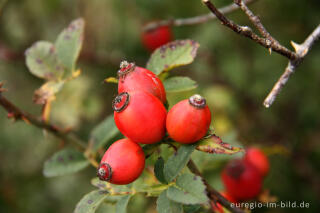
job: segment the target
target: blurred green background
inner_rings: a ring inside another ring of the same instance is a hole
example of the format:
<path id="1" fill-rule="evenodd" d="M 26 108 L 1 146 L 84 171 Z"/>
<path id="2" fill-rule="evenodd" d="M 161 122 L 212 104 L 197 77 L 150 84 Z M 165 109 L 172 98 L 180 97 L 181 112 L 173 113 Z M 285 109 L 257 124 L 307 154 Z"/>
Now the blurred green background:
<path id="1" fill-rule="evenodd" d="M 196 92 L 205 96 L 213 113 L 213 127 L 216 133 L 232 144 L 240 144 L 245 147 L 253 145 L 261 147 L 268 155 L 271 162 L 271 171 L 264 183 L 264 188 L 279 200 L 286 200 L 310 202 L 310 209 L 255 209 L 254 212 L 320 212 L 320 72 L 320 44 L 316 44 L 301 66 L 291 78 L 274 104 L 269 110 L 261 106 L 264 99 L 286 66 L 288 60 L 276 53 L 269 54 L 268 50 L 245 38 L 241 37 L 214 20 L 200 25 L 172 28 L 176 39 L 194 39 L 200 43 L 198 54 L 193 64 L 173 70 L 171 75 L 186 75 L 197 81 L 199 86 L 197 90 L 186 94 L 167 94 L 171 104 Z M 121 60 L 135 61 L 137 65 L 144 66 L 150 55 L 141 44 L 140 36 L 143 24 L 153 20 L 187 17 L 208 13 L 207 8 L 198 0 L 189 1 L 133 0 L 68 0 L 0 0 L 0 79 L 8 90 L 4 95 L 24 110 L 37 115 L 41 114 L 41 107 L 32 102 L 33 91 L 40 87 L 43 81 L 30 74 L 24 62 L 24 51 L 36 41 L 41 40 L 54 41 L 61 30 L 77 17 L 83 17 L 86 22 L 84 45 L 78 64 L 82 71 L 81 77 L 69 83 L 58 95 L 53 105 L 52 122 L 64 127 L 71 127 L 86 141 L 91 129 L 111 112 L 111 101 L 117 92 L 115 84 L 103 84 L 103 79 L 115 75 Z M 5 110 L 0 109 L 0 212 L 57 212 L 61 213 L 72 212 L 76 204 L 84 194 L 94 189 L 89 180 L 96 175 L 92 167 L 73 175 L 55 178 L 45 178 L 42 174 L 43 162 L 64 145 L 57 139 L 39 129 L 21 122 L 13 122 L 7 119 Z M 300 43 L 320 23 L 320 4 L 319 0 L 297 1 L 260 0 L 249 6 L 255 13 L 259 15 L 269 32 L 283 44 L 289 48 L 291 40 Z M 222 189 L 220 178 L 221 166 L 231 157 L 211 155 L 195 152 L 194 159 L 214 187 Z M 155 212 L 155 199 L 138 195 L 129 203 L 129 212 Z M 242 25 L 250 25 L 245 15 L 239 10 L 227 16 Z M 217 6 L 228 5 L 231 1 L 221 0 L 215 1 Z M 114 207 L 105 205 L 98 212 L 109 212 Z"/>

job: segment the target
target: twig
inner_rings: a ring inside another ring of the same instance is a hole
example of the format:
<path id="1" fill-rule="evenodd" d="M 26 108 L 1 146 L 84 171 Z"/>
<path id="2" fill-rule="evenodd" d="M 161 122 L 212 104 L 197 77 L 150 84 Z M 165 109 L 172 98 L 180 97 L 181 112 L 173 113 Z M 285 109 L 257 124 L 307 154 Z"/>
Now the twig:
<path id="1" fill-rule="evenodd" d="M 216 202 L 217 201 L 231 212 L 236 213 L 243 213 L 244 211 L 236 207 L 232 207 L 231 203 L 225 198 L 208 183 L 204 178 L 199 170 L 195 164 L 191 158 L 187 165 L 191 172 L 202 178 L 202 180 L 206 186 L 208 194 L 208 195 L 212 201 Z"/>
<path id="2" fill-rule="evenodd" d="M 274 51 L 290 59 L 290 60 L 294 60 L 298 58 L 298 55 L 292 51 L 289 50 L 283 46 L 271 41 L 270 39 L 266 38 L 262 38 L 255 33 L 247 26 L 240 26 L 235 23 L 224 16 L 224 14 L 219 11 L 213 4 L 210 0 L 202 0 L 203 2 L 213 14 L 215 14 L 217 18 L 221 21 L 222 24 L 228 27 L 235 32 L 252 40 L 264 47 L 268 49 L 270 49 L 270 48 Z"/>
<path id="3" fill-rule="evenodd" d="M 262 23 L 259 17 L 253 14 L 253 12 L 247 7 L 245 2 L 242 0 L 234 0 L 234 1 L 245 13 L 248 17 L 250 21 L 251 21 L 261 34 L 263 37 L 269 39 L 275 45 L 280 45 L 280 43 L 274 38 L 271 35 L 266 29 Z"/>
<path id="4" fill-rule="evenodd" d="M 21 110 L 7 99 L 4 97 L 2 93 L 5 90 L 2 88 L 3 84 L 4 83 L 0 83 L 0 105 L 7 111 L 10 116 L 11 117 L 17 120 L 22 120 L 35 126 L 46 130 L 52 133 L 58 137 L 65 141 L 69 141 L 82 151 L 85 150 L 86 146 L 84 142 L 77 137 L 77 136 L 70 132 L 66 133 L 61 130 L 57 127 L 48 123 L 45 122 L 40 119 L 37 118 L 28 113 L 24 112 Z"/>
<path id="5" fill-rule="evenodd" d="M 211 20 L 216 20 L 217 18 L 214 14 L 210 13 L 206 14 L 193 17 L 187 18 L 183 18 L 171 20 L 163 20 L 154 22 L 147 24 L 143 27 L 143 30 L 146 31 L 152 30 L 161 26 L 181 26 L 194 25 L 204 23 Z M 221 13 L 226 14 L 228 14 L 238 9 L 238 6 L 235 4 L 231 4 L 226 6 L 219 9 Z M 254 2 L 256 0 L 245 0 L 243 1 L 247 4 Z"/>
<path id="6" fill-rule="evenodd" d="M 290 60 L 284 72 L 278 80 L 266 98 L 263 103 L 266 108 L 270 107 L 274 101 L 281 91 L 283 87 L 287 82 L 291 75 L 295 72 L 296 68 L 300 65 L 304 58 L 307 54 L 316 41 L 320 38 L 320 23 L 315 29 L 301 45 L 299 45 L 293 42 L 291 42 L 298 56 L 298 58 L 293 60 Z"/>

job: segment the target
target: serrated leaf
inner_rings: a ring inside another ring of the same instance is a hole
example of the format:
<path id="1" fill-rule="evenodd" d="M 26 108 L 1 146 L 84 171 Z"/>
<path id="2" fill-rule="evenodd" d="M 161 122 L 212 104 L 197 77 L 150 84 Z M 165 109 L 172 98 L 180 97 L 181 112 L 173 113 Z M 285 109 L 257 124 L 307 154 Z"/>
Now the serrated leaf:
<path id="1" fill-rule="evenodd" d="M 64 72 L 64 68 L 63 65 L 59 62 L 58 57 L 56 51 L 56 49 L 52 43 L 45 41 L 39 41 L 35 43 L 31 46 L 31 47 L 27 49 L 25 53 L 26 57 L 26 64 L 30 72 L 34 75 L 40 78 L 42 78 L 48 80 L 57 80 L 62 76 Z"/>
<path id="2" fill-rule="evenodd" d="M 85 168 L 89 165 L 89 163 L 82 153 L 73 149 L 67 148 L 56 153 L 44 163 L 44 168 L 43 172 L 44 176 L 49 177 L 59 176 L 69 174 L 71 174 L 81 170 Z"/>
<path id="3" fill-rule="evenodd" d="M 183 213 L 183 210 L 182 205 L 173 201 L 168 199 L 167 196 L 167 190 L 164 190 L 159 196 L 157 200 L 157 212 L 160 213 Z"/>
<path id="4" fill-rule="evenodd" d="M 111 194 L 115 194 L 123 192 L 129 192 L 132 190 L 126 185 L 118 185 L 112 184 L 108 182 L 104 181 L 101 181 L 98 177 L 91 179 L 91 184 L 96 187 L 100 189 L 108 190 L 110 193 Z"/>
<path id="5" fill-rule="evenodd" d="M 193 62 L 193 61 L 196 56 L 197 50 L 200 44 L 192 40 L 177 40 L 166 44 L 156 49 L 151 56 L 147 64 L 146 68 L 158 75 L 165 71 L 168 71 L 176 67 L 189 64 Z"/>
<path id="6" fill-rule="evenodd" d="M 154 172 L 157 179 L 162 183 L 167 184 L 167 182 L 164 175 L 164 159 L 160 156 L 157 160 L 154 166 Z"/>
<path id="7" fill-rule="evenodd" d="M 177 177 L 177 176 L 184 167 L 185 167 L 189 160 L 193 151 L 194 151 L 195 147 L 195 145 L 184 145 L 180 147 L 177 152 L 172 155 L 168 160 L 164 166 L 164 175 L 167 182 L 171 182 L 173 179 Z"/>
<path id="8" fill-rule="evenodd" d="M 117 203 L 116 206 L 116 212 L 119 213 L 126 213 L 127 211 L 127 206 L 131 197 L 131 195 L 127 195 L 123 196 Z"/>
<path id="9" fill-rule="evenodd" d="M 91 147 L 90 147 L 93 152 L 96 152 L 99 148 L 103 147 L 112 139 L 118 134 L 119 134 L 119 131 L 115 124 L 113 115 L 110 115 L 106 118 L 93 129 L 90 136 L 90 143 Z"/>
<path id="10" fill-rule="evenodd" d="M 166 92 L 179 92 L 188 91 L 197 88 L 197 83 L 188 77 L 184 77 L 178 76 L 176 77 L 172 77 L 168 79 L 167 78 L 164 82 L 163 81 Z"/>
<path id="11" fill-rule="evenodd" d="M 85 195 L 78 203 L 75 208 L 74 213 L 94 213 L 102 202 L 109 196 L 108 192 L 104 190 L 95 190 Z"/>
<path id="12" fill-rule="evenodd" d="M 184 174 L 183 174 L 177 178 L 176 185 L 172 186 L 169 187 L 167 191 L 167 196 L 169 199 L 179 203 L 188 204 L 203 204 L 208 202 L 209 200 L 207 196 L 206 189 L 206 188 L 200 177 L 193 174 L 186 173 Z"/>
<path id="13" fill-rule="evenodd" d="M 213 135 L 208 138 L 203 139 L 199 142 L 197 144 L 196 150 L 197 148 L 197 150 L 209 153 L 218 154 L 235 154 L 239 152 L 243 152 L 244 150 L 243 148 L 239 147 L 235 147 L 229 144 L 222 141 L 221 138 L 215 135 Z"/>
<path id="14" fill-rule="evenodd" d="M 59 59 L 65 67 L 70 75 L 71 75 L 75 68 L 75 64 L 78 57 L 79 56 L 83 41 L 84 33 L 84 27 L 85 23 L 83 19 L 79 18 L 71 22 L 69 26 L 62 31 L 59 35 L 55 43 L 56 48 L 57 50 L 57 54 Z"/>
<path id="15" fill-rule="evenodd" d="M 34 92 L 33 101 L 37 104 L 45 104 L 48 100 L 52 100 L 55 99 L 55 94 L 59 92 L 62 89 L 65 82 L 63 81 L 48 81 L 48 82 L 44 84 L 38 89 Z"/>

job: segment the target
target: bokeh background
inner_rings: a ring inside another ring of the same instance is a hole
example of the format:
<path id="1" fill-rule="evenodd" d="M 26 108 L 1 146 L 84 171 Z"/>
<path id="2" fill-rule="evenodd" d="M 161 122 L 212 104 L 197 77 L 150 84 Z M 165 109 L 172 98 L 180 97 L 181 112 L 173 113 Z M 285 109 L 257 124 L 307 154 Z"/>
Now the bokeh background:
<path id="1" fill-rule="evenodd" d="M 291 78 L 274 104 L 269 110 L 261 106 L 264 99 L 286 66 L 288 60 L 276 53 L 269 54 L 266 49 L 220 25 L 216 20 L 199 25 L 172 28 L 176 39 L 194 39 L 200 43 L 198 54 L 193 64 L 173 70 L 171 75 L 186 75 L 197 81 L 199 86 L 197 90 L 186 94 L 167 94 L 171 104 L 196 92 L 205 96 L 213 113 L 213 129 L 226 141 L 246 147 L 254 145 L 260 147 L 267 153 L 271 163 L 271 171 L 264 183 L 264 188 L 270 190 L 270 194 L 280 200 L 302 201 L 310 202 L 310 209 L 255 209 L 254 212 L 320 212 L 320 206 L 320 67 L 320 43 L 316 44 L 301 66 Z M 83 17 L 86 22 L 84 45 L 78 64 L 82 71 L 81 77 L 67 84 L 53 104 L 52 121 L 64 127 L 72 127 L 85 141 L 94 126 L 112 112 L 110 103 L 116 92 L 116 84 L 103 84 L 104 78 L 116 75 L 120 61 L 126 59 L 144 67 L 151 53 L 142 46 L 140 38 L 143 24 L 156 20 L 196 16 L 208 12 L 207 8 L 198 0 L 189 1 L 137 0 L 71 0 L 67 1 L 59 0 L 0 0 L 0 79 L 8 90 L 5 95 L 24 110 L 39 116 L 42 108 L 32 102 L 33 91 L 40 87 L 43 81 L 31 75 L 25 64 L 24 51 L 36 41 L 41 40 L 54 41 L 61 30 L 77 17 Z M 90 184 L 90 179 L 95 176 L 95 169 L 89 168 L 73 175 L 54 178 L 45 178 L 42 173 L 43 162 L 65 145 L 55 138 L 36 128 L 21 122 L 13 122 L 7 119 L 5 110 L 0 109 L 0 212 L 23 212 L 27 213 L 42 212 L 72 212 L 76 204 L 84 194 L 94 189 Z M 283 0 L 259 0 L 249 6 L 260 16 L 267 29 L 283 44 L 289 48 L 291 40 L 300 43 L 320 22 L 320 2 L 316 0 L 301 1 Z M 196 162 L 214 187 L 221 190 L 220 172 L 223 164 L 229 159 L 235 157 L 210 155 L 196 152 L 194 156 Z M 138 195 L 129 203 L 129 212 L 155 212 L 155 199 Z M 250 25 L 245 15 L 239 10 L 227 16 L 242 25 Z M 98 212 L 112 212 L 113 206 L 105 205 Z M 228 4 L 232 1 L 220 0 L 215 2 L 219 7 Z"/>

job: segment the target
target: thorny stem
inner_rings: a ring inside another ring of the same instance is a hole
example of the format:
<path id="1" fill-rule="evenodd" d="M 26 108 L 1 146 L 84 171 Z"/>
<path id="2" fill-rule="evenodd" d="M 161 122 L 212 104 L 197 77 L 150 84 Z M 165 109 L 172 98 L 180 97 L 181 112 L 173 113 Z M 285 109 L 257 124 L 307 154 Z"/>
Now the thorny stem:
<path id="1" fill-rule="evenodd" d="M 280 43 L 274 38 L 272 36 L 266 29 L 262 23 L 259 17 L 253 14 L 253 12 L 247 7 L 245 2 L 242 0 L 234 0 L 234 1 L 245 13 L 248 17 L 249 19 L 258 30 L 264 38 L 266 38 L 270 40 L 275 45 L 280 45 Z"/>
<path id="2" fill-rule="evenodd" d="M 203 2 L 213 14 L 215 14 L 217 18 L 221 21 L 221 23 L 229 28 L 235 32 L 252 40 L 264 47 L 270 49 L 270 48 L 274 51 L 290 59 L 290 60 L 294 60 L 298 58 L 297 54 L 289 50 L 283 46 L 278 44 L 278 43 L 273 42 L 267 38 L 263 38 L 259 36 L 255 33 L 247 26 L 240 26 L 235 23 L 224 16 L 224 14 L 219 11 L 210 0 L 202 0 Z"/>
<path id="3" fill-rule="evenodd" d="M 219 11 L 210 0 L 202 0 L 203 2 L 214 15 L 221 21 L 223 25 L 227 26 L 235 32 L 239 34 L 249 38 L 264 47 L 269 49 L 270 53 L 274 51 L 288 58 L 289 60 L 288 64 L 284 72 L 278 80 L 269 94 L 266 98 L 263 103 L 266 108 L 270 107 L 279 93 L 283 87 L 287 82 L 290 76 L 295 72 L 296 68 L 300 65 L 304 58 L 315 42 L 319 39 L 320 35 L 320 25 L 310 34 L 303 44 L 299 45 L 292 42 L 292 46 L 294 47 L 295 51 L 291 51 L 282 45 L 275 39 L 271 35 L 266 29 L 263 25 L 259 17 L 253 14 L 253 12 L 246 6 L 245 1 L 241 0 L 233 0 L 245 13 L 253 24 L 258 30 L 264 38 L 262 38 L 253 32 L 249 27 L 245 26 L 240 26 L 225 17 L 224 14 Z"/>
<path id="4" fill-rule="evenodd" d="M 6 90 L 2 88 L 3 84 L 4 83 L 0 83 L 0 104 L 8 113 L 8 115 L 16 120 L 22 120 L 29 124 L 31 124 L 39 128 L 44 129 L 50 132 L 56 136 L 64 141 L 67 141 L 71 143 L 81 151 L 84 151 L 86 147 L 86 144 L 73 133 L 71 132 L 66 132 L 51 124 L 46 122 L 41 119 L 37 118 L 30 114 L 21 110 L 17 106 L 12 103 L 6 98 L 5 98 L 2 93 Z M 99 166 L 98 165 L 96 161 L 90 157 L 86 156 L 91 164 L 95 167 Z"/>
<path id="5" fill-rule="evenodd" d="M 200 176 L 202 180 L 206 186 L 208 195 L 211 201 L 212 200 L 214 202 L 218 202 L 226 208 L 231 212 L 236 213 L 244 213 L 244 211 L 236 207 L 232 207 L 230 202 L 225 198 L 217 191 L 206 181 L 201 173 L 195 164 L 191 158 L 187 165 L 191 172 L 198 176 Z"/>
<path id="6" fill-rule="evenodd" d="M 294 47 L 298 56 L 298 58 L 294 60 L 289 60 L 288 64 L 284 72 L 275 84 L 263 103 L 266 108 L 270 107 L 275 100 L 290 77 L 295 71 L 298 66 L 300 65 L 304 58 L 307 54 L 316 41 L 319 40 L 320 36 L 320 23 L 316 28 L 301 45 L 296 44 L 292 42 L 292 44 Z"/>
<path id="7" fill-rule="evenodd" d="M 161 26 L 179 26 L 194 25 L 204 23 L 211 20 L 216 20 L 217 18 L 214 14 L 210 13 L 202 15 L 193 17 L 176 19 L 163 20 L 150 23 L 145 25 L 143 28 L 144 31 L 152 30 L 157 28 Z M 224 14 L 228 14 L 238 9 L 238 6 L 235 4 L 231 4 L 226 6 L 219 9 L 220 12 Z M 243 1 L 247 4 L 254 2 L 256 0 L 245 0 Z"/>

